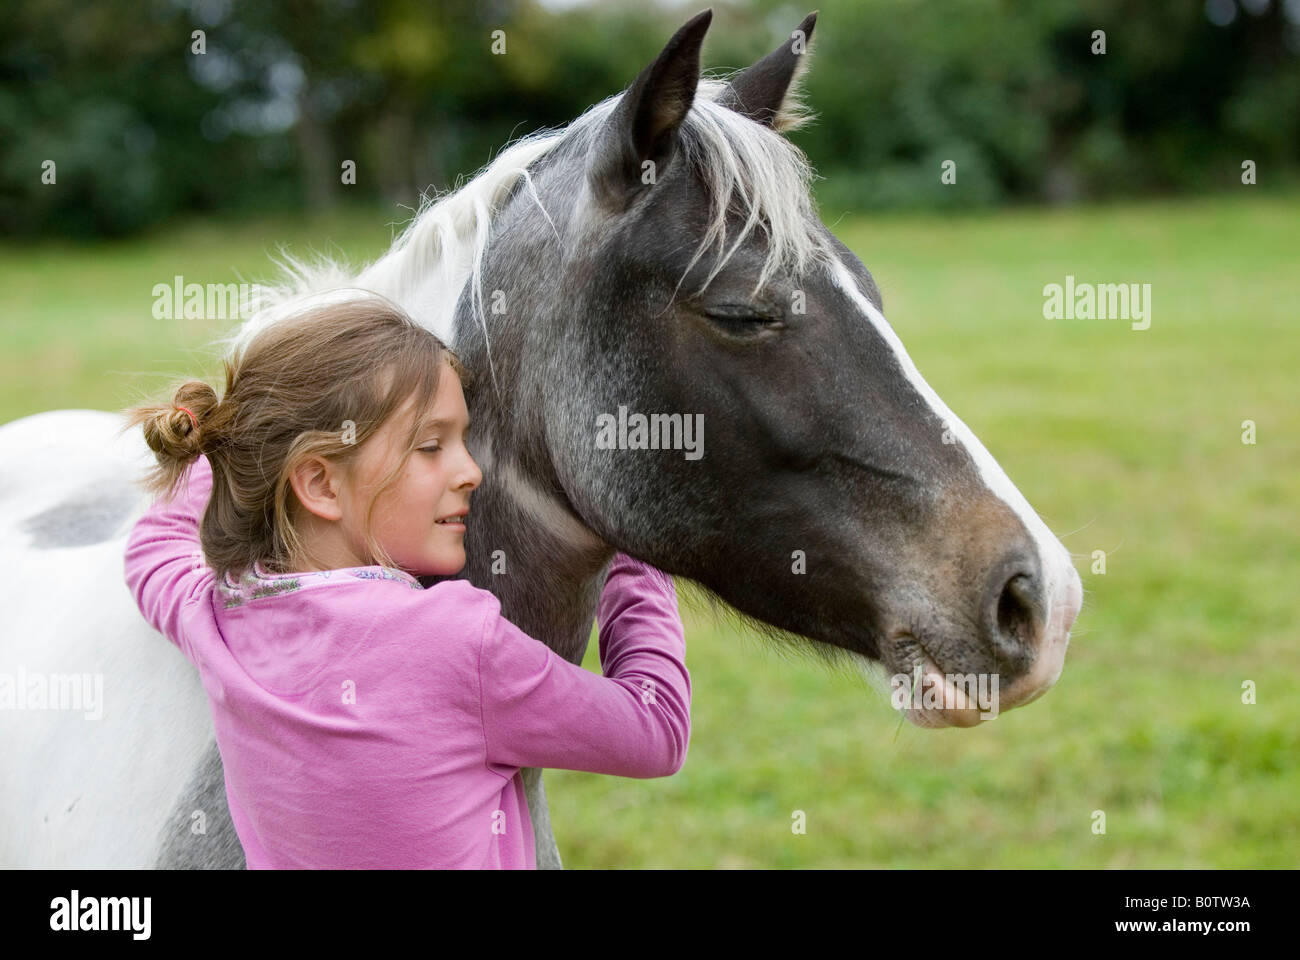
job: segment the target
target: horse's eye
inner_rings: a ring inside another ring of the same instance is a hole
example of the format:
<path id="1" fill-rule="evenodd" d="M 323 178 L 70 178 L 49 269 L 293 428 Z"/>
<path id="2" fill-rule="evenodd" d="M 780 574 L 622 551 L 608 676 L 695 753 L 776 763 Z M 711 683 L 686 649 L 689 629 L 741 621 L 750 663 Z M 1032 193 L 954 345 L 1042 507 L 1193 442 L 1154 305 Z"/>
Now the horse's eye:
<path id="1" fill-rule="evenodd" d="M 703 312 L 710 320 L 727 332 L 735 334 L 752 334 L 764 329 L 778 328 L 782 325 L 780 315 L 776 312 L 759 309 L 747 304 L 727 305 L 708 306 Z"/>

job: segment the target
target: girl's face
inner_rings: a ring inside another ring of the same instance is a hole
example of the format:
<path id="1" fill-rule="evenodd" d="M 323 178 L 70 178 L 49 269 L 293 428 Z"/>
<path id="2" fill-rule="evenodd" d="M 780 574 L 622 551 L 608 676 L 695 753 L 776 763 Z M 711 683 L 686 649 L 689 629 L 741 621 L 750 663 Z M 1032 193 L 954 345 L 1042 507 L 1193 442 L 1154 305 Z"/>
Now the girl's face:
<path id="1" fill-rule="evenodd" d="M 470 423 L 459 376 L 444 362 L 433 406 L 422 413 L 417 445 L 400 474 L 376 500 L 370 530 L 398 567 L 415 576 L 456 574 L 465 566 L 464 538 L 471 493 L 481 483 L 482 474 L 464 444 Z M 343 530 L 355 556 L 368 557 L 363 527 L 365 510 L 377 485 L 403 453 L 402 441 L 413 414 L 411 398 L 370 438 L 360 452 L 356 472 L 358 483 L 345 484 L 340 494 Z M 441 522 L 451 517 L 460 518 L 458 522 Z"/>

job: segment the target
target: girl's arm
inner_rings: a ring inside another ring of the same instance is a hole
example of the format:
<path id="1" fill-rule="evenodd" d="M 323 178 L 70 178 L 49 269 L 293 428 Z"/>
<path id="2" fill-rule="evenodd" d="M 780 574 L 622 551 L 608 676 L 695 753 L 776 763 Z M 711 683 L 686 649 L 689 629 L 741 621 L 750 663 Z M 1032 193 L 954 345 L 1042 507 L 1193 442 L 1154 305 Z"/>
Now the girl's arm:
<path id="1" fill-rule="evenodd" d="M 201 587 L 214 576 L 203 556 L 198 533 L 199 522 L 208 503 L 212 485 L 211 467 L 206 457 L 201 455 L 188 469 L 173 500 L 157 499 L 135 524 L 127 540 L 124 557 L 125 581 L 146 620 L 181 649 L 193 663 L 195 658 L 179 628 L 184 604 L 198 595 Z"/>
<path id="2" fill-rule="evenodd" d="M 685 663 L 685 644 L 674 584 L 667 575 L 624 554 L 615 554 L 598 607 L 599 647 L 604 677 L 570 663 L 499 615 L 499 603 L 494 603 L 486 622 L 480 654 L 480 685 L 488 762 L 514 767 L 570 769 L 638 778 L 670 776 L 683 766 L 689 742 L 691 682 Z"/>

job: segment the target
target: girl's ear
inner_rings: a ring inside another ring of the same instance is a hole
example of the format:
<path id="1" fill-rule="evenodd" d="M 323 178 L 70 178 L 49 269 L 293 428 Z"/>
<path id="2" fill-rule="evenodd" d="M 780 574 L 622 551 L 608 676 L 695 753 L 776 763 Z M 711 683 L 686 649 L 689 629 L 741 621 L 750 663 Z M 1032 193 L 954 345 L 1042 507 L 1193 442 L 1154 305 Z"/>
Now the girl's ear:
<path id="1" fill-rule="evenodd" d="M 339 498 L 342 478 L 340 467 L 319 457 L 312 456 L 305 459 L 295 466 L 290 475 L 290 483 L 295 495 L 304 508 L 313 514 L 327 520 L 341 520 L 342 510 Z"/>

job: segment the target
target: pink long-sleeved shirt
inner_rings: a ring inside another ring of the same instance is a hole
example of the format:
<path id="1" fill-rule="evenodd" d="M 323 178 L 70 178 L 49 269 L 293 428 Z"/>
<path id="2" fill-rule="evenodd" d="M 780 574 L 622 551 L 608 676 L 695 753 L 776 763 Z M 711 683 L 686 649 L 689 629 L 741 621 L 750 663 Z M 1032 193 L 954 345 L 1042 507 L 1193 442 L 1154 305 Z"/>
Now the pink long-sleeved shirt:
<path id="1" fill-rule="evenodd" d="M 198 668 L 210 701 L 230 812 L 250 868 L 535 868 L 534 837 L 519 768 L 563 768 L 640 778 L 668 776 L 682 768 L 689 743 L 691 686 L 674 586 L 668 575 L 622 554 L 615 554 L 598 608 L 599 648 L 604 677 L 571 664 L 503 618 L 495 595 L 459 579 L 424 588 L 406 572 L 377 566 L 277 575 L 259 569 L 239 583 L 216 577 L 203 558 L 197 528 L 210 496 L 213 472 L 205 456 L 198 458 L 172 501 L 158 499 L 136 523 L 125 548 L 125 579 L 141 611 Z"/>

